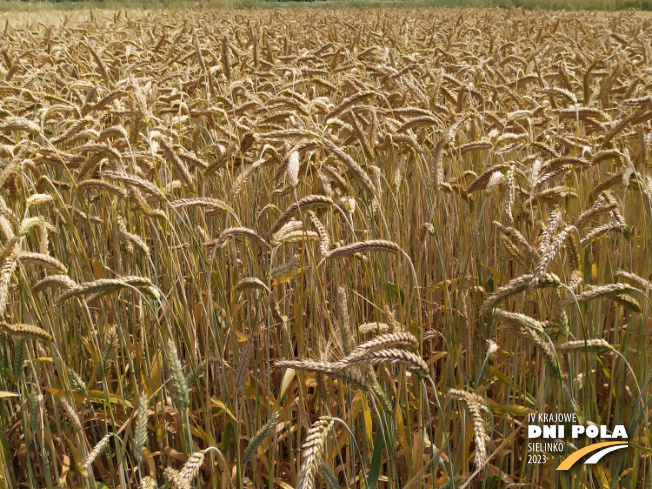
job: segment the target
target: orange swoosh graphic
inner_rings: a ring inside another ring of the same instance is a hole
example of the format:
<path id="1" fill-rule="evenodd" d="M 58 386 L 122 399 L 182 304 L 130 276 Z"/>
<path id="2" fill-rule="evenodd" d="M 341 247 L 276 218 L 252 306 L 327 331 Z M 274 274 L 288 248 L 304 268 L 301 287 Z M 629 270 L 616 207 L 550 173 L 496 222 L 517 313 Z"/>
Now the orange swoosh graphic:
<path id="1" fill-rule="evenodd" d="M 611 442 L 604 442 L 590 445 L 583 448 L 575 452 L 569 456 L 560 464 L 556 470 L 562 470 L 562 471 L 570 469 L 577 461 L 586 455 L 606 447 L 617 445 L 625 445 L 628 443 L 621 441 L 615 441 Z"/>

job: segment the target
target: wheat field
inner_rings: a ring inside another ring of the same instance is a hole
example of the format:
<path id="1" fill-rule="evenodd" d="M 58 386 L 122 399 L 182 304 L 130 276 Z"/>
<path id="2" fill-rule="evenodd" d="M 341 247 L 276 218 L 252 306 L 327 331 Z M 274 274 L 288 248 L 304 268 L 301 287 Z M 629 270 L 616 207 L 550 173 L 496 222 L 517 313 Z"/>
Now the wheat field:
<path id="1" fill-rule="evenodd" d="M 392 488 L 644 488 L 652 483 L 648 402 L 652 399 L 650 360 L 652 247 L 652 18 L 635 13 L 552 13 L 493 9 L 382 10 L 153 11 L 135 18 L 125 11 L 46 24 L 34 20 L 19 28 L 6 20 L 0 45 L 0 488 Z M 555 470 L 560 461 L 591 440 L 577 440 L 539 464 L 528 463 L 527 414 L 573 412 L 581 424 L 626 425 L 630 446 L 599 463 L 563 473 Z"/>

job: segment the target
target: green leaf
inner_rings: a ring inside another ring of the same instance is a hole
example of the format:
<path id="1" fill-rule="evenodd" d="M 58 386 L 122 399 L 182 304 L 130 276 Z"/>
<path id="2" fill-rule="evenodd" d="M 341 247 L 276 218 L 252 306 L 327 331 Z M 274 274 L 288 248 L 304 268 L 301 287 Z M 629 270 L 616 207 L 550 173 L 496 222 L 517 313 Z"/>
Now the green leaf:
<path id="1" fill-rule="evenodd" d="M 87 397 L 78 393 L 72 393 L 73 398 L 80 400 L 88 399 L 96 403 L 106 403 L 106 396 L 104 392 L 99 390 L 90 390 Z M 108 394 L 108 401 L 112 404 L 118 404 L 131 409 L 134 406 L 130 402 L 123 398 L 114 394 Z M 44 388 L 42 389 L 60 398 L 65 398 L 66 394 L 63 389 L 49 388 Z"/>
<path id="2" fill-rule="evenodd" d="M 492 365 L 488 365 L 488 370 L 507 386 L 511 386 L 510 379 Z M 530 394 L 523 390 L 520 393 L 530 405 L 535 406 L 536 404 L 536 399 Z"/>
<path id="3" fill-rule="evenodd" d="M 221 450 L 223 453 L 227 453 L 227 452 L 229 448 L 229 443 L 231 436 L 234 432 L 234 428 L 233 423 L 232 421 L 229 421 L 226 426 L 223 436 Z"/>
<path id="4" fill-rule="evenodd" d="M 629 446 L 630 446 L 636 450 L 647 455 L 652 455 L 652 450 L 648 448 L 629 442 Z"/>
<path id="5" fill-rule="evenodd" d="M 383 430 L 379 429 L 376 436 L 372 458 L 370 471 L 367 479 L 368 485 L 367 484 L 368 489 L 375 489 L 379 478 L 381 465 L 382 461 L 382 453 L 384 444 L 384 440 L 382 431 Z"/>
<path id="6" fill-rule="evenodd" d="M 402 290 L 398 285 L 394 283 L 388 282 L 388 288 L 391 294 L 395 297 L 400 300 L 401 303 L 404 303 L 405 298 Z"/>
<path id="7" fill-rule="evenodd" d="M 228 415 L 232 420 L 236 422 L 238 421 L 236 417 L 234 415 L 229 409 L 224 402 L 220 400 L 215 397 L 214 396 L 211 400 L 212 407 L 217 407 L 215 408 L 220 409 Z"/>
<path id="8" fill-rule="evenodd" d="M 490 292 L 488 293 L 493 293 L 495 289 L 494 281 L 492 276 L 488 276 L 486 280 L 487 290 Z"/>

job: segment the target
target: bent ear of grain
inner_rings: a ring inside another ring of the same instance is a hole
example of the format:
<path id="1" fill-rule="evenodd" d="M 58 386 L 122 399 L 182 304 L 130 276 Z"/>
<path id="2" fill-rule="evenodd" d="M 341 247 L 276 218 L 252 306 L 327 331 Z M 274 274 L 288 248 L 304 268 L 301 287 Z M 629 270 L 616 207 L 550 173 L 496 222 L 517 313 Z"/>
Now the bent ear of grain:
<path id="1" fill-rule="evenodd" d="M 217 239 L 205 243 L 204 246 L 211 247 L 217 246 L 220 247 L 224 246 L 229 238 L 234 237 L 245 237 L 250 239 L 269 252 L 272 248 L 268 242 L 254 230 L 244 227 L 231 227 L 223 231 Z"/>
<path id="2" fill-rule="evenodd" d="M 359 253 L 378 252 L 384 252 L 394 254 L 402 254 L 403 252 L 399 245 L 393 242 L 385 240 L 370 240 L 366 241 L 354 243 L 336 248 L 329 252 L 326 256 L 329 259 L 339 259 Z"/>
<path id="3" fill-rule="evenodd" d="M 275 368 L 290 368 L 296 370 L 304 370 L 310 372 L 322 374 L 344 381 L 363 391 L 369 391 L 368 384 L 364 376 L 357 372 L 352 368 L 344 368 L 340 365 L 327 362 L 323 362 L 308 360 L 281 360 L 274 363 Z"/>
<path id="4" fill-rule="evenodd" d="M 488 297 L 482 305 L 478 313 L 480 316 L 486 313 L 491 309 L 499 302 L 513 295 L 526 290 L 534 278 L 534 274 L 524 274 L 512 280 L 506 285 L 501 287 Z M 547 273 L 541 277 L 536 285 L 539 288 L 545 288 L 552 287 L 554 288 L 561 287 L 561 281 L 555 274 Z"/>
<path id="5" fill-rule="evenodd" d="M 370 195 L 374 195 L 376 191 L 375 187 L 371 179 L 365 170 L 341 149 L 328 139 L 322 139 L 322 143 L 326 152 L 334 156 L 345 165 L 350 172 L 356 177 L 362 186 Z"/>
<path id="6" fill-rule="evenodd" d="M 405 332 L 398 332 L 381 335 L 354 348 L 347 356 L 347 358 L 351 358 L 364 357 L 365 354 L 370 353 L 388 348 L 393 348 L 402 347 L 415 349 L 418 347 L 419 343 L 418 339 L 412 334 Z M 346 358 L 341 362 L 346 363 Z"/>
<path id="7" fill-rule="evenodd" d="M 486 424 L 482 416 L 482 412 L 490 413 L 489 409 L 486 405 L 486 401 L 481 397 L 474 393 L 455 389 L 450 389 L 446 392 L 448 397 L 465 403 L 468 410 L 471 416 L 476 451 L 475 454 L 475 463 L 476 469 L 481 469 L 487 462 L 486 440 L 487 436 L 486 428 Z"/>
<path id="8" fill-rule="evenodd" d="M 57 304 L 61 305 L 71 298 L 79 296 L 86 296 L 91 295 L 96 297 L 129 287 L 135 287 L 148 294 L 158 298 L 159 294 L 157 290 L 153 285 L 150 279 L 144 277 L 129 276 L 118 279 L 101 279 L 91 282 L 84 283 L 67 288 L 57 299 Z"/>
<path id="9" fill-rule="evenodd" d="M 333 200 L 329 197 L 321 195 L 310 195 L 299 200 L 291 205 L 286 209 L 272 226 L 269 232 L 270 236 L 278 232 L 291 217 L 300 212 L 305 212 L 322 207 L 327 207 L 333 204 Z"/>
<path id="10" fill-rule="evenodd" d="M 395 349 L 385 349 L 377 351 L 372 350 L 352 356 L 348 356 L 336 364 L 337 369 L 341 369 L 349 367 L 385 364 L 398 364 L 406 367 L 419 378 L 424 378 L 429 376 L 429 369 L 422 357 L 411 352 L 405 350 Z"/>
<path id="11" fill-rule="evenodd" d="M 185 478 L 180 475 L 179 471 L 170 467 L 166 467 L 163 471 L 163 475 L 165 479 L 169 482 L 172 488 L 177 489 L 191 489 L 191 485 L 189 481 Z"/>
<path id="12" fill-rule="evenodd" d="M 0 331 L 11 336 L 19 338 L 28 338 L 40 341 L 48 342 L 53 340 L 53 337 L 46 331 L 36 326 L 24 324 L 10 324 L 6 322 L 0 322 Z"/>

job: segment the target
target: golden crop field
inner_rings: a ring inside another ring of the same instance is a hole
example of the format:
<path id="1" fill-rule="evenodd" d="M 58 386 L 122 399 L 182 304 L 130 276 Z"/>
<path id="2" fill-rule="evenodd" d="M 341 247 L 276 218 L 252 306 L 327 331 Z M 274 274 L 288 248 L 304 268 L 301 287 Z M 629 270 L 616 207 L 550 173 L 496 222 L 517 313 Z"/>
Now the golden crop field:
<path id="1" fill-rule="evenodd" d="M 4 22 L 0 49 L 0 488 L 386 488 L 642 488 L 651 486 L 650 363 L 652 247 L 652 18 L 632 11 L 606 14 L 457 9 L 381 10 L 151 11 L 135 17 L 121 11 L 104 18 L 91 14 L 49 25 L 31 21 L 21 28 Z M 630 446 L 594 464 L 556 471 L 560 462 L 597 438 L 566 439 L 560 452 L 533 453 L 528 435 L 529 413 L 571 413 L 580 425 L 625 426 Z"/>

